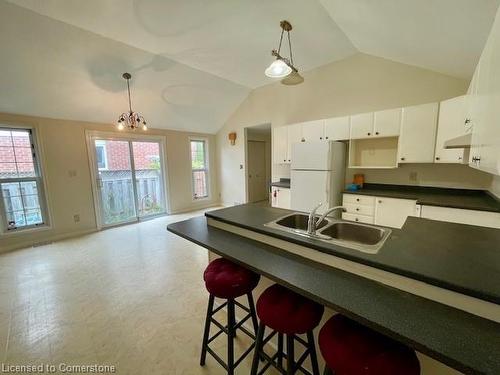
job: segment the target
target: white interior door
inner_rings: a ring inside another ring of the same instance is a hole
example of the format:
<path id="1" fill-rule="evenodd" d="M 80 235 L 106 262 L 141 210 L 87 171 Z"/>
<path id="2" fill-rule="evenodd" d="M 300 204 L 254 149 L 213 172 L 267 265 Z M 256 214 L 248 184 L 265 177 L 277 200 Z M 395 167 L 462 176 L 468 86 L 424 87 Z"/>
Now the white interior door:
<path id="1" fill-rule="evenodd" d="M 265 142 L 261 141 L 248 141 L 248 189 L 248 196 L 249 202 L 255 202 L 269 199 L 268 198 L 268 193 L 266 177 L 266 153 Z"/>
<path id="2" fill-rule="evenodd" d="M 134 222 L 142 218 L 164 213 L 166 212 L 166 204 L 164 183 L 162 149 L 160 142 L 119 139 L 110 139 L 91 137 L 91 146 L 93 153 L 93 159 L 95 180 L 96 203 L 98 212 L 97 216 L 100 227 L 105 227 Z"/>

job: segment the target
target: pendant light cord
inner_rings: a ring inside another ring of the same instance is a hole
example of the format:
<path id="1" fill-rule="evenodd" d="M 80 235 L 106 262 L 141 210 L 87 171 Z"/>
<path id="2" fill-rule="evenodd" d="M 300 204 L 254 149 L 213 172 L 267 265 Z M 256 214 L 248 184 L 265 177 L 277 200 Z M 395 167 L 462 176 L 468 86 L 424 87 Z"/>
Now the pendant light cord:
<path id="1" fill-rule="evenodd" d="M 283 27 L 281 32 L 280 39 L 278 50 L 278 54 L 280 54 L 281 47 L 283 38 L 284 31 Z"/>
<path id="2" fill-rule="evenodd" d="M 130 113 L 132 113 L 131 102 L 131 96 L 130 92 L 129 79 L 127 79 L 128 96 L 129 102 L 129 109 Z"/>

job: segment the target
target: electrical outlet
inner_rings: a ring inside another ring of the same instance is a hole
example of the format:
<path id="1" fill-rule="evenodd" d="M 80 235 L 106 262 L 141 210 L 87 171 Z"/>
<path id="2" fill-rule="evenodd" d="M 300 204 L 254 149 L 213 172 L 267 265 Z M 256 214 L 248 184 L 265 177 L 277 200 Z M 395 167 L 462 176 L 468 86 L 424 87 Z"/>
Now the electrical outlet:
<path id="1" fill-rule="evenodd" d="M 417 182 L 418 178 L 418 176 L 417 172 L 410 172 L 409 175 L 409 181 L 413 182 Z"/>
<path id="2" fill-rule="evenodd" d="M 80 221 L 80 215 L 78 214 L 76 214 L 73 216 L 74 220 L 75 223 L 79 223 Z"/>

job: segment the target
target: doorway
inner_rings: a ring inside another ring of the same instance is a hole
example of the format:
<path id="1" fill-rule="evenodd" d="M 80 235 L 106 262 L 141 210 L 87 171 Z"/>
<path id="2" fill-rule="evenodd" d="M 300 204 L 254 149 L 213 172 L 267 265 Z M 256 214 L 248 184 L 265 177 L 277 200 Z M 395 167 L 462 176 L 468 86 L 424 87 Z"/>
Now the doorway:
<path id="1" fill-rule="evenodd" d="M 95 135 L 90 137 L 89 144 L 93 174 L 97 221 L 100 228 L 136 222 L 140 220 L 167 213 L 165 187 L 165 176 L 163 154 L 163 143 L 158 140 L 112 138 Z"/>
<path id="2" fill-rule="evenodd" d="M 246 128 L 245 131 L 246 143 L 246 178 L 247 202 L 265 202 L 269 200 L 270 189 L 271 161 L 271 128 L 269 124 L 259 126 Z"/>

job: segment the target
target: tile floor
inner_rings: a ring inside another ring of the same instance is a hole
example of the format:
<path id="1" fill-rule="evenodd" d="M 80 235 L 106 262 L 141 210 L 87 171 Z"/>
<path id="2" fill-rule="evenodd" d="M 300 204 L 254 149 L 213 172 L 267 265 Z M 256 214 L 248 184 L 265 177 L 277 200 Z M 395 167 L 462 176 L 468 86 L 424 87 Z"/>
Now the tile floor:
<path id="1" fill-rule="evenodd" d="M 208 263 L 207 251 L 166 231 L 166 224 L 186 218 L 194 214 L 186 214 L 160 218 L 137 224 L 110 229 L 101 232 L 40 247 L 11 252 L 0 256 L 0 362 L 7 364 L 103 364 L 115 365 L 119 374 L 223 374 L 223 369 L 209 356 L 203 369 L 198 364 L 207 297 L 201 274 Z M 250 358 L 241 364 L 237 374 L 249 374 Z M 223 350 L 226 344 L 221 340 L 214 345 Z"/>
<path id="2" fill-rule="evenodd" d="M 63 241 L 35 248 L 20 250 L 0 255 L 0 364 L 54 364 L 85 365 L 100 364 L 115 365 L 117 374 L 145 375 L 166 374 L 204 375 L 225 374 L 224 370 L 208 355 L 205 368 L 198 365 L 204 318 L 208 298 L 202 279 L 202 273 L 208 262 L 206 250 L 166 231 L 166 224 L 202 214 L 196 212 L 160 218 L 137 224 L 110 229 L 83 237 Z M 421 354 L 422 375 L 456 375 L 455 371 Z M 252 358 L 247 358 L 237 369 L 236 374 L 248 374 Z M 222 334 L 214 346 L 224 358 L 226 343 Z M 241 333 L 237 338 L 238 352 L 242 352 L 248 342 Z M 223 313 L 219 320 L 224 321 Z"/>

